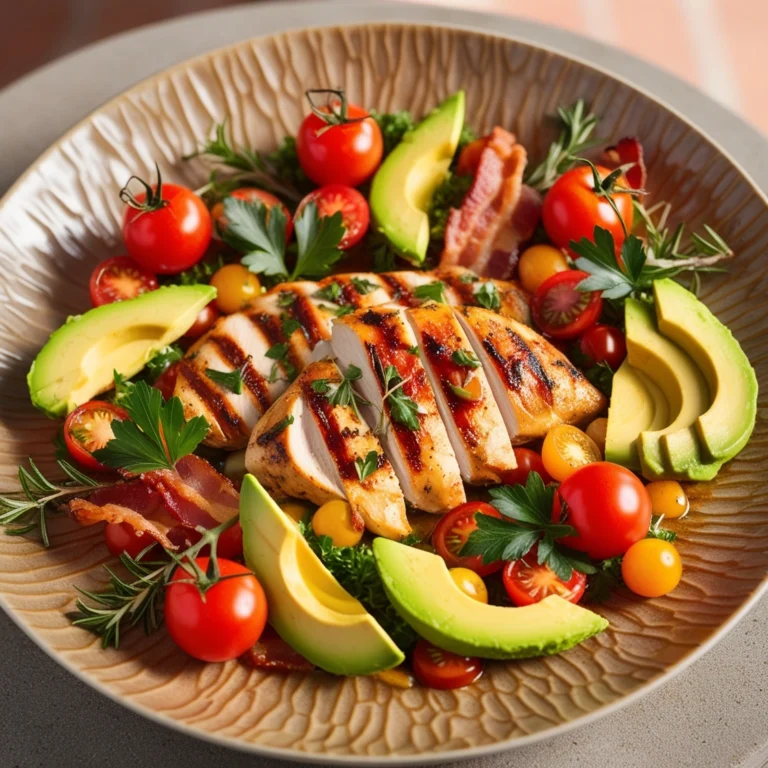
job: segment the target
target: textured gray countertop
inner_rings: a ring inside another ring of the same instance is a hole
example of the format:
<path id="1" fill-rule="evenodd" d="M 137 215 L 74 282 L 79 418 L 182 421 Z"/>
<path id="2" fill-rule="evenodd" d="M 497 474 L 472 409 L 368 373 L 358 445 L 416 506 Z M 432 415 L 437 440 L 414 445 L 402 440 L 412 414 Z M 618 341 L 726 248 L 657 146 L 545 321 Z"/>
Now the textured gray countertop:
<path id="1" fill-rule="evenodd" d="M 24 78 L 0 92 L 0 145 L 4 149 L 0 170 L 0 192 L 4 192 L 35 157 L 89 111 L 142 78 L 186 58 L 241 39 L 295 27 L 350 22 L 390 20 L 457 24 L 511 35 L 562 50 L 613 71 L 655 94 L 699 125 L 747 169 L 763 190 L 768 190 L 768 145 L 761 135 L 696 90 L 656 68 L 616 50 L 566 32 L 507 17 L 497 17 L 435 7 L 383 4 L 355 0 L 346 2 L 242 6 L 213 13 L 195 15 L 112 38 L 64 58 Z M 716 647 L 673 680 L 637 702 L 590 725 L 513 752 L 462 763 L 465 768 L 600 766 L 604 768 L 726 768 L 764 768 L 768 763 L 768 711 L 765 706 L 768 683 L 768 600 L 766 596 Z M 0 768 L 163 765 L 208 768 L 212 766 L 274 768 L 286 764 L 224 749 L 170 730 L 117 705 L 66 672 L 25 636 L 5 614 L 0 613 L 0 672 L 5 705 L 0 708 Z M 62 84 L 70 90 L 62 99 Z"/>

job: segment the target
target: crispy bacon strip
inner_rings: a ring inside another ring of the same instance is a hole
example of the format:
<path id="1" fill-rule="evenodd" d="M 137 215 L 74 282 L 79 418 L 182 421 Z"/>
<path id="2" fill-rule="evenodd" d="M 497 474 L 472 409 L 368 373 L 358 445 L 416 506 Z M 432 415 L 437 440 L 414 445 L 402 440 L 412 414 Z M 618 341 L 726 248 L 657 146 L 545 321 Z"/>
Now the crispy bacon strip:
<path id="1" fill-rule="evenodd" d="M 309 672 L 314 670 L 315 666 L 287 644 L 269 624 L 264 630 L 258 642 L 241 657 L 242 662 L 254 668 L 289 671 Z"/>
<path id="2" fill-rule="evenodd" d="M 460 208 L 451 210 L 446 225 L 445 244 L 440 263 L 441 267 L 460 265 L 471 269 L 482 276 L 507 277 L 516 265 L 518 245 L 531 236 L 539 219 L 540 201 L 536 192 L 526 189 L 524 196 L 522 179 L 527 160 L 526 150 L 516 142 L 515 136 L 502 128 L 496 127 L 487 139 L 485 146 L 480 153 L 473 183 Z"/>

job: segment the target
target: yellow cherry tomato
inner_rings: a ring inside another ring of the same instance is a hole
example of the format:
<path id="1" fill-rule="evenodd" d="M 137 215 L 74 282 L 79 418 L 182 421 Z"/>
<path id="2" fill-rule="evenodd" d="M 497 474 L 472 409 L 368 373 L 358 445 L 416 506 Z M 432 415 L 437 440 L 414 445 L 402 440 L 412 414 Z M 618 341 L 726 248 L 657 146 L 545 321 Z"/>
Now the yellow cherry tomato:
<path id="1" fill-rule="evenodd" d="M 344 500 L 334 500 L 325 503 L 316 511 L 312 518 L 312 528 L 317 536 L 329 536 L 337 547 L 356 546 L 360 541 L 364 531 L 364 525 L 361 517 L 353 515 L 350 505 Z"/>
<path id="2" fill-rule="evenodd" d="M 600 450 L 601 454 L 605 454 L 605 448 L 607 425 L 607 418 L 602 417 L 594 420 L 586 427 L 586 434 L 593 440 Z"/>
<path id="3" fill-rule="evenodd" d="M 541 455 L 545 468 L 552 478 L 561 482 L 565 480 L 577 470 L 590 463 L 601 461 L 602 457 L 600 450 L 591 437 L 581 430 L 573 426 L 567 425 L 557 425 L 548 432 L 543 443 Z"/>
<path id="4" fill-rule="evenodd" d="M 690 503 L 680 483 L 673 480 L 662 480 L 649 483 L 646 487 L 651 500 L 653 514 L 659 516 L 663 515 L 666 519 L 678 519 L 688 514 Z"/>
<path id="5" fill-rule="evenodd" d="M 261 291 L 261 285 L 258 277 L 241 264 L 228 264 L 217 270 L 211 279 L 211 285 L 215 287 L 217 291 L 215 303 L 219 311 L 224 314 L 230 314 L 242 310 L 248 302 L 260 295 Z"/>
<path id="6" fill-rule="evenodd" d="M 682 573 L 682 566 L 679 554 L 671 543 L 658 539 L 642 539 L 631 546 L 625 554 L 622 561 L 622 576 L 628 588 L 640 596 L 652 598 L 668 594 L 679 584 Z"/>
<path id="7" fill-rule="evenodd" d="M 465 594 L 481 603 L 488 604 L 488 594 L 487 589 L 483 580 L 477 573 L 467 568 L 459 567 L 448 569 L 451 577 L 460 590 Z"/>
<path id="8" fill-rule="evenodd" d="M 279 505 L 282 511 L 291 518 L 294 522 L 298 523 L 304 520 L 311 508 L 311 506 L 305 503 L 298 501 L 290 500 L 280 503 Z"/>
<path id="9" fill-rule="evenodd" d="M 567 258 L 561 250 L 551 245 L 542 244 L 531 246 L 524 251 L 520 257 L 518 269 L 520 282 L 525 290 L 532 294 L 536 292 L 540 285 L 553 275 L 569 269 Z"/>

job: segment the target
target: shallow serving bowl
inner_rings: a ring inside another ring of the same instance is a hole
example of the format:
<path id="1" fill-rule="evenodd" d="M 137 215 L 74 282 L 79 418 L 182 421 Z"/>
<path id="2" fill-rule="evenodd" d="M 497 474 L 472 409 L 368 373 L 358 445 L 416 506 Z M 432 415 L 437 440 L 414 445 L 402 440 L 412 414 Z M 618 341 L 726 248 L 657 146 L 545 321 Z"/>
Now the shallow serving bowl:
<path id="1" fill-rule="evenodd" d="M 598 133 L 605 138 L 639 135 L 645 147 L 652 199 L 672 201 L 677 217 L 694 227 L 705 220 L 725 237 L 737 254 L 726 275 L 704 280 L 703 298 L 734 332 L 757 369 L 762 391 L 768 391 L 768 317 L 764 304 L 768 288 L 768 265 L 759 261 L 768 250 L 768 202 L 734 163 L 695 127 L 648 95 L 594 67 L 520 41 L 451 28 L 378 24 L 299 31 L 248 41 L 187 62 L 146 81 L 93 113 L 42 156 L 0 203 L 0 372 L 0 472 L 3 489 L 16 488 L 15 467 L 28 456 L 40 458 L 43 469 L 51 469 L 56 425 L 33 411 L 23 379 L 38 348 L 67 315 L 88 309 L 87 275 L 97 261 L 120 251 L 118 189 L 133 172 L 148 176 L 158 160 L 165 178 L 197 186 L 207 177 L 203 163 L 180 161 L 208 136 L 213 123 L 228 116 L 237 141 L 268 151 L 297 127 L 305 111 L 304 88 L 344 85 L 353 101 L 382 110 L 408 108 L 419 116 L 460 87 L 467 91 L 469 123 L 480 133 L 499 123 L 515 131 L 534 159 L 541 157 L 555 131 L 547 119 L 559 105 L 584 97 L 602 118 Z M 479 683 L 460 691 L 399 690 L 370 678 L 338 679 L 325 675 L 262 674 L 237 664 L 201 665 L 180 654 L 161 631 L 148 639 L 138 631 L 127 634 L 119 651 L 102 651 L 98 639 L 70 626 L 65 614 L 73 607 L 74 584 L 93 587 L 104 581 L 100 565 L 109 559 L 100 529 L 79 529 L 60 517 L 52 525 L 53 546 L 46 551 L 33 541 L 0 535 L 0 592 L 4 608 L 55 660 L 118 701 L 195 735 L 276 756 L 360 763 L 377 760 L 441 761 L 522 744 L 607 712 L 681 669 L 731 627 L 768 585 L 768 516 L 764 499 L 768 442 L 765 397 L 761 397 L 756 432 L 744 452 L 711 483 L 691 487 L 692 513 L 676 527 L 685 568 L 682 583 L 669 597 L 648 601 L 621 594 L 597 609 L 611 621 L 611 629 L 568 653 L 548 659 L 490 664 Z"/>

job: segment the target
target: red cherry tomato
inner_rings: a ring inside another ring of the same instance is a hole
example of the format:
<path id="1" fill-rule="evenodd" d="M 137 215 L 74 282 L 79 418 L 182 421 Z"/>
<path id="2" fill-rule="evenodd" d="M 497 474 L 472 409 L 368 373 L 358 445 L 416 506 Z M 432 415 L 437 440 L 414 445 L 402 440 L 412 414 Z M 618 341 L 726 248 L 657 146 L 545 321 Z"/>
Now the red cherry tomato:
<path id="1" fill-rule="evenodd" d="M 599 363 L 607 363 L 611 370 L 616 372 L 626 357 L 627 351 L 626 342 L 624 334 L 619 328 L 601 324 L 596 324 L 584 332 L 579 341 L 580 350 L 588 360 L 589 365 L 595 365 Z"/>
<path id="2" fill-rule="evenodd" d="M 184 338 L 195 340 L 199 338 L 210 330 L 215 321 L 221 316 L 212 301 L 200 311 L 195 321 L 184 336 Z"/>
<path id="3" fill-rule="evenodd" d="M 158 274 L 175 274 L 191 267 L 203 257 L 211 240 L 212 226 L 210 213 L 201 198 L 188 188 L 174 184 L 163 184 L 161 191 L 163 204 L 155 210 L 140 210 L 131 206 L 126 207 L 123 223 L 123 239 L 130 256 L 142 267 Z M 146 192 L 134 195 L 135 202 L 141 206 L 146 200 Z"/>
<path id="4" fill-rule="evenodd" d="M 222 576 L 238 576 L 222 580 L 206 591 L 204 600 L 195 584 L 183 582 L 191 577 L 183 568 L 177 568 L 166 590 L 164 606 L 165 620 L 170 636 L 179 647 L 194 658 L 208 662 L 221 662 L 236 658 L 250 649 L 259 639 L 266 623 L 267 615 L 267 603 L 263 589 L 253 573 L 244 566 L 224 558 L 217 558 Z M 196 558 L 197 565 L 205 572 L 208 565 L 208 557 Z"/>
<path id="5" fill-rule="evenodd" d="M 158 282 L 155 275 L 139 266 L 134 260 L 127 256 L 121 256 L 108 259 L 100 263 L 91 274 L 89 285 L 91 300 L 94 307 L 133 298 L 158 288 Z"/>
<path id="6" fill-rule="evenodd" d="M 596 323 L 602 311 L 602 297 L 600 291 L 586 292 L 578 291 L 576 287 L 580 282 L 588 277 L 587 273 L 575 270 L 569 270 L 554 274 L 541 285 L 534 296 L 531 305 L 533 317 L 536 323 L 544 333 L 558 339 L 569 339 L 574 338 Z"/>
<path id="7" fill-rule="evenodd" d="M 524 485 L 531 471 L 537 472 L 541 477 L 545 484 L 552 482 L 551 476 L 547 473 L 542 460 L 540 454 L 530 449 L 522 447 L 516 447 L 513 449 L 517 463 L 517 467 L 504 473 L 502 477 L 502 483 L 510 485 L 520 484 Z"/>
<path id="8" fill-rule="evenodd" d="M 138 535 L 133 527 L 126 522 L 119 523 L 107 523 L 104 530 L 105 541 L 110 553 L 117 558 L 124 552 L 135 559 L 145 549 L 156 542 L 149 534 Z"/>
<path id="9" fill-rule="evenodd" d="M 241 526 L 238 521 L 231 527 L 225 530 L 219 537 L 217 545 L 217 557 L 232 560 L 243 559 L 243 534 Z M 176 532 L 173 536 L 169 535 L 174 544 L 187 548 L 200 540 L 201 535 L 196 529 L 186 528 Z M 199 556 L 207 558 L 210 554 L 210 548 L 207 544 L 200 551 Z"/>
<path id="10" fill-rule="evenodd" d="M 566 503 L 568 511 L 567 523 L 575 528 L 578 535 L 561 539 L 561 544 L 586 553 L 596 559 L 601 560 L 623 555 L 631 545 L 645 537 L 649 529 L 652 511 L 650 496 L 641 482 L 630 470 L 610 462 L 595 462 L 578 469 L 560 485 L 556 493 L 553 508 L 553 520 L 560 520 L 562 500 Z"/>
<path id="11" fill-rule="evenodd" d="M 244 200 L 249 202 L 260 201 L 269 209 L 279 205 L 286 220 L 285 231 L 285 239 L 287 243 L 290 239 L 293 231 L 293 221 L 288 209 L 279 198 L 265 190 L 252 187 L 244 187 L 234 191 L 229 195 L 234 198 Z M 222 232 L 228 227 L 228 222 L 224 214 L 224 202 L 218 202 L 211 208 L 211 216 L 218 232 Z"/>
<path id="12" fill-rule="evenodd" d="M 584 593 L 586 585 L 586 575 L 574 569 L 571 578 L 567 581 L 563 581 L 546 565 L 540 565 L 537 561 L 537 550 L 535 546 L 523 559 L 507 562 L 502 573 L 503 584 L 511 601 L 518 607 L 534 604 L 553 594 L 574 603 L 578 603 Z"/>
<path id="13" fill-rule="evenodd" d="M 436 551 L 445 561 L 449 568 L 462 567 L 472 570 L 482 577 L 501 569 L 504 564 L 500 561 L 483 565 L 481 556 L 477 555 L 465 557 L 460 556 L 459 553 L 470 535 L 477 527 L 474 517 L 476 513 L 480 513 L 498 518 L 503 516 L 490 504 L 483 502 L 466 502 L 441 518 L 432 535 L 432 544 Z"/>
<path id="14" fill-rule="evenodd" d="M 179 372 L 178 363 L 172 364 L 162 373 L 153 386 L 159 390 L 166 401 L 173 397 Z"/>
<path id="15" fill-rule="evenodd" d="M 315 190 L 307 195 L 298 206 L 295 216 L 295 221 L 300 218 L 304 209 L 308 203 L 312 202 L 316 204 L 319 217 L 333 216 L 337 211 L 342 213 L 342 221 L 346 231 L 339 245 L 340 249 L 345 250 L 357 244 L 364 236 L 369 226 L 370 214 L 368 203 L 363 195 L 351 187 L 340 184 L 331 184 Z"/>
<path id="16" fill-rule="evenodd" d="M 341 124 L 331 125 L 314 113 L 307 114 L 300 127 L 296 141 L 296 150 L 301 167 L 308 177 L 319 186 L 335 183 L 356 187 L 371 177 L 380 164 L 383 154 L 383 141 L 379 125 L 368 115 L 368 111 L 350 103 L 347 107 L 347 117 L 354 121 Z M 341 104 L 332 104 L 334 113 L 340 113 Z M 319 111 L 329 113 L 331 108 L 321 107 Z"/>
<path id="17" fill-rule="evenodd" d="M 413 652 L 412 663 L 413 672 L 418 681 L 423 685 L 434 689 L 447 690 L 462 688 L 474 682 L 483 674 L 483 663 L 480 659 L 462 656 L 440 649 L 421 638 L 417 643 Z"/>
<path id="18" fill-rule="evenodd" d="M 111 424 L 113 420 L 124 420 L 129 418 L 128 413 L 123 409 L 111 403 L 103 401 L 90 401 L 78 407 L 68 415 L 64 423 L 63 428 L 65 443 L 72 458 L 85 468 L 97 471 L 104 471 L 108 469 L 94 458 L 92 454 L 95 450 L 102 448 L 114 437 Z"/>
<path id="19" fill-rule="evenodd" d="M 595 194 L 593 173 L 590 167 L 583 165 L 566 172 L 555 183 L 545 196 L 542 211 L 543 225 L 551 241 L 560 248 L 568 248 L 572 240 L 578 241 L 585 238 L 593 242 L 595 226 L 608 230 L 613 235 L 616 253 L 620 253 L 625 236 L 621 221 L 605 196 Z M 631 195 L 624 193 L 611 194 L 628 232 L 632 230 L 633 216 L 633 205 Z M 597 166 L 599 177 L 603 179 L 612 172 L 605 167 Z M 628 187 L 625 179 L 620 179 L 618 186 Z"/>

